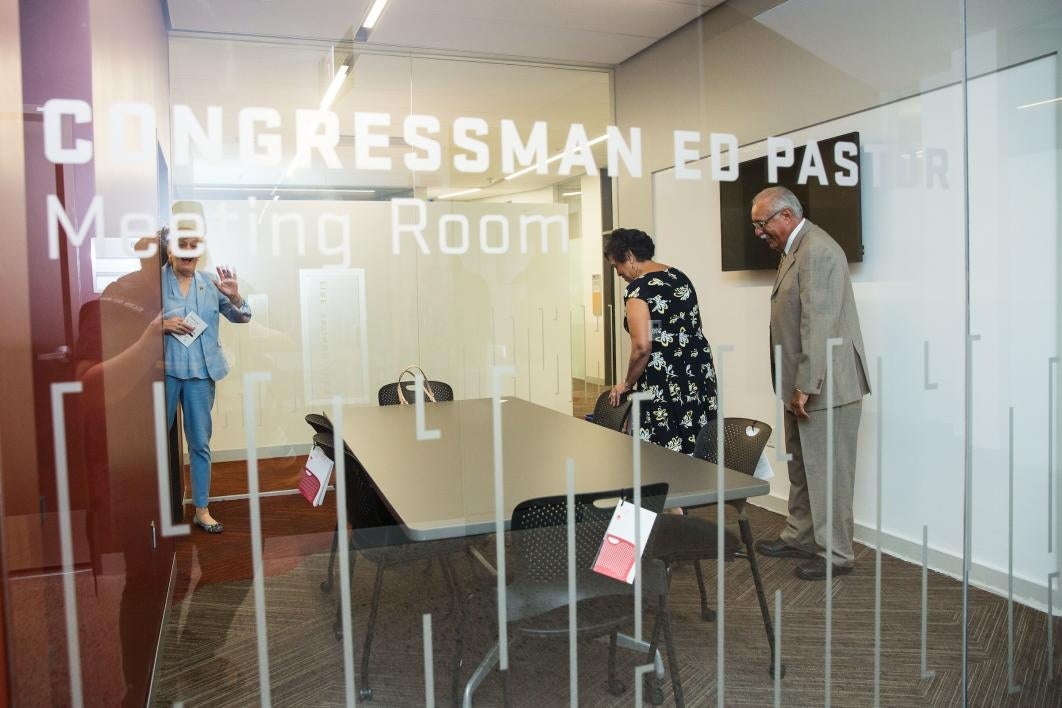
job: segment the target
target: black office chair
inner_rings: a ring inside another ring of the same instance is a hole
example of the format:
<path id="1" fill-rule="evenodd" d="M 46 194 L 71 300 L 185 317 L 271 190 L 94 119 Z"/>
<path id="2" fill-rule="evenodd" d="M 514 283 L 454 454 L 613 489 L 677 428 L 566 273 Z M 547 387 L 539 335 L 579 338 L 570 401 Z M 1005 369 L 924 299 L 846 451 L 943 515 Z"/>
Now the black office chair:
<path id="1" fill-rule="evenodd" d="M 423 561 L 439 560 L 451 603 L 451 613 L 461 616 L 462 606 L 458 598 L 458 587 L 454 569 L 449 562 L 448 555 L 464 550 L 464 539 L 415 542 L 407 536 L 377 492 L 365 470 L 355 455 L 348 449 L 345 456 L 346 504 L 348 519 L 351 530 L 349 556 L 352 583 L 356 553 L 377 565 L 364 643 L 359 684 L 359 698 L 371 702 L 374 694 L 369 682 L 369 661 L 382 588 L 384 570 L 401 565 Z M 335 459 L 334 435 L 321 433 L 314 436 L 314 443 L 322 448 L 331 459 Z M 337 602 L 337 617 L 333 629 L 337 640 L 342 638 L 341 604 Z M 455 702 L 459 687 L 455 682 L 453 687 Z M 455 661 L 461 655 L 455 650 Z"/>
<path id="2" fill-rule="evenodd" d="M 378 391 L 378 402 L 380 406 L 391 405 L 397 405 L 402 402 L 399 397 L 399 389 L 401 388 L 402 396 L 406 403 L 411 404 L 415 402 L 415 381 L 407 380 L 383 385 Z M 441 381 L 425 380 L 425 388 L 431 390 L 436 402 L 454 401 L 454 392 L 450 385 Z M 431 402 L 426 392 L 425 402 Z"/>
<path id="3" fill-rule="evenodd" d="M 593 423 L 617 431 L 623 432 L 629 417 L 632 404 L 628 394 L 623 395 L 619 406 L 612 406 L 609 402 L 610 390 L 606 390 L 597 399 L 593 415 Z"/>
<path id="4" fill-rule="evenodd" d="M 333 433 L 333 425 L 330 419 L 324 414 L 310 413 L 305 416 L 305 422 L 311 426 L 314 430 L 315 434 L 320 433 Z"/>
<path id="5" fill-rule="evenodd" d="M 695 569 L 700 597 L 702 619 L 713 622 L 717 614 L 709 608 L 700 560 L 718 559 L 718 529 L 716 523 L 701 518 L 668 514 L 658 518 L 646 556 L 663 560 L 669 566 L 678 561 L 692 561 Z M 730 469 L 752 476 L 771 433 L 771 426 L 748 418 L 727 417 L 724 426 L 725 466 Z M 729 530 L 724 529 L 724 560 L 729 562 L 740 553 L 746 557 L 750 565 L 771 654 L 770 673 L 774 673 L 775 643 L 774 631 L 754 550 L 753 538 L 746 512 L 746 499 L 727 501 L 737 512 L 740 540 Z M 694 456 L 712 463 L 717 462 L 717 427 L 714 419 L 701 429 L 697 437 Z M 714 467 L 707 467 L 705 473 L 709 475 L 717 474 Z"/>
<path id="6" fill-rule="evenodd" d="M 511 579 L 506 588 L 507 620 L 516 638 L 530 637 L 567 639 L 569 632 L 568 612 L 556 612 L 568 606 L 567 496 L 551 496 L 524 501 L 514 509 L 511 524 Z M 591 570 L 619 498 L 633 499 L 632 489 L 575 494 L 574 505 L 577 581 L 577 633 L 584 638 L 609 636 L 608 690 L 616 696 L 626 689 L 616 677 L 615 658 L 618 632 L 632 624 L 633 586 L 614 580 Z M 683 693 L 670 625 L 666 569 L 663 563 L 647 559 L 642 562 L 643 599 L 657 599 L 656 619 L 649 651 L 650 662 L 656 653 L 659 634 L 663 630 L 676 705 L 684 706 Z M 464 703 L 470 704 L 471 694 L 497 664 L 498 657 L 496 644 L 473 673 L 465 690 Z M 663 508 L 669 486 L 665 483 L 642 486 L 642 506 L 659 514 Z M 510 666 L 504 678 L 506 706 L 511 703 L 511 673 L 513 666 L 510 653 Z M 653 703 L 662 703 L 662 692 L 658 684 L 653 684 Z M 492 591 L 481 596 L 484 603 L 490 603 L 497 595 Z M 595 503 L 603 500 L 612 502 L 602 508 Z"/>
<path id="7" fill-rule="evenodd" d="M 334 531 L 331 546 L 327 575 L 320 585 L 322 592 L 330 592 L 334 586 L 334 572 L 336 556 L 338 545 L 339 529 L 337 524 Z M 325 414 L 309 413 L 304 418 L 314 431 L 314 435 L 323 433 L 332 436 L 334 431 L 332 422 Z M 350 452 L 349 446 L 344 443 L 346 450 Z"/>

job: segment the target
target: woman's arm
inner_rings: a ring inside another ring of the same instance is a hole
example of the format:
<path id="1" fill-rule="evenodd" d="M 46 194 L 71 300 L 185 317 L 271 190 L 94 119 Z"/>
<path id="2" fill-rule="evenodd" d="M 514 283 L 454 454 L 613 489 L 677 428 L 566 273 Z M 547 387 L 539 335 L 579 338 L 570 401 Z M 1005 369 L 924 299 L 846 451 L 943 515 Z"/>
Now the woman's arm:
<path id="1" fill-rule="evenodd" d="M 643 300 L 631 297 L 626 301 L 626 309 L 627 322 L 631 340 L 631 351 L 627 373 L 623 380 L 616 384 L 611 391 L 609 399 L 612 405 L 618 405 L 623 394 L 631 390 L 643 373 L 648 363 L 651 354 L 650 315 L 647 303 Z"/>
<path id="2" fill-rule="evenodd" d="M 219 300 L 219 311 L 227 319 L 234 323 L 245 323 L 250 321 L 252 314 L 248 305 L 239 293 L 237 276 L 235 270 L 227 266 L 218 266 L 217 271 L 217 279 L 213 281 L 217 289 L 222 296 Z"/>

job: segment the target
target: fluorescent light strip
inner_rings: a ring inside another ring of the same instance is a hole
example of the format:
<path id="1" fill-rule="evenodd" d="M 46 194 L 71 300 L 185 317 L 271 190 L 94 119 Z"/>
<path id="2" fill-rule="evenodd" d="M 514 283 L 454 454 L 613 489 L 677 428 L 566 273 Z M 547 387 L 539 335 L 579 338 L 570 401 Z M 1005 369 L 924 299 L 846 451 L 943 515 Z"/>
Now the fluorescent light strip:
<path id="1" fill-rule="evenodd" d="M 580 196 L 582 194 L 581 191 L 574 191 L 576 192 L 572 192 L 562 193 L 561 196 L 564 197 Z"/>
<path id="2" fill-rule="evenodd" d="M 475 188 L 447 194 L 436 197 L 436 199 L 448 199 L 460 196 L 462 196 L 482 191 L 482 188 Z"/>
<path id="3" fill-rule="evenodd" d="M 349 69 L 346 64 L 341 64 L 330 84 L 320 104 L 320 110 L 325 111 L 330 108 L 338 93 L 348 73 Z"/>
<path id="4" fill-rule="evenodd" d="M 193 188 L 197 190 L 226 191 L 258 191 L 281 192 L 324 192 L 355 193 L 374 194 L 376 190 L 366 189 L 328 188 L 317 188 L 309 187 L 305 188 L 291 187 L 280 187 L 274 188 L 256 187 L 246 187 L 234 186 L 230 187 L 222 186 L 194 186 Z"/>
<path id="5" fill-rule="evenodd" d="M 1018 109 L 1025 109 L 1038 106 L 1057 102 L 1062 101 L 1062 97 L 1058 97 L 1050 99 L 1022 105 L 1018 106 Z"/>
<path id="6" fill-rule="evenodd" d="M 504 180 L 511 180 L 538 169 L 541 164 L 547 165 L 563 158 L 567 151 L 558 154 L 546 160 L 545 162 L 530 166 L 505 177 Z M 607 134 L 598 137 L 588 142 L 586 146 L 591 146 L 601 142 L 607 138 Z"/>
<path id="7" fill-rule="evenodd" d="M 387 0 L 375 0 L 375 1 L 364 21 L 361 26 L 366 29 L 373 29 L 387 3 Z"/>

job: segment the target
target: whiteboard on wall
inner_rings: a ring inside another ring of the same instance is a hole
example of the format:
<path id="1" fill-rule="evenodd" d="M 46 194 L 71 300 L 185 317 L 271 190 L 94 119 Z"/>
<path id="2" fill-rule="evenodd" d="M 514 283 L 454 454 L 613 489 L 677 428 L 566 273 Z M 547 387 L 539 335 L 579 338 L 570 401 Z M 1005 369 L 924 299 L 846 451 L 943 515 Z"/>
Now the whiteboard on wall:
<path id="1" fill-rule="evenodd" d="M 302 344 L 305 401 L 310 405 L 326 405 L 338 396 L 345 405 L 369 403 L 369 387 L 368 344 L 364 269 L 325 268 L 320 269 L 300 269 L 300 289 Z"/>

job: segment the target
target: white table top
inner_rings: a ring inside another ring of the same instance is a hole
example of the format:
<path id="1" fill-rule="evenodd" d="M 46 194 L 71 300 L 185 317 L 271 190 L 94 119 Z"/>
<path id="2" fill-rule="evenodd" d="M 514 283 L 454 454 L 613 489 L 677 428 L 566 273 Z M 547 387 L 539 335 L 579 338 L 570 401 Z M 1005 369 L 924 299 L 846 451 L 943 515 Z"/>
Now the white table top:
<path id="1" fill-rule="evenodd" d="M 415 406 L 349 407 L 344 410 L 343 435 L 384 499 L 412 539 L 429 540 L 489 533 L 495 530 L 492 412 L 490 398 L 425 405 L 426 428 L 442 430 L 440 440 L 416 440 Z M 575 459 L 575 493 L 626 488 L 633 486 L 633 446 L 631 437 L 511 396 L 501 404 L 504 494 L 506 529 L 513 509 L 520 501 L 543 496 L 564 495 L 567 486 L 566 457 Z M 768 494 L 768 482 L 724 468 L 723 493 L 718 494 L 716 465 L 641 441 L 641 483 L 669 482 L 668 507 L 697 505 Z"/>

